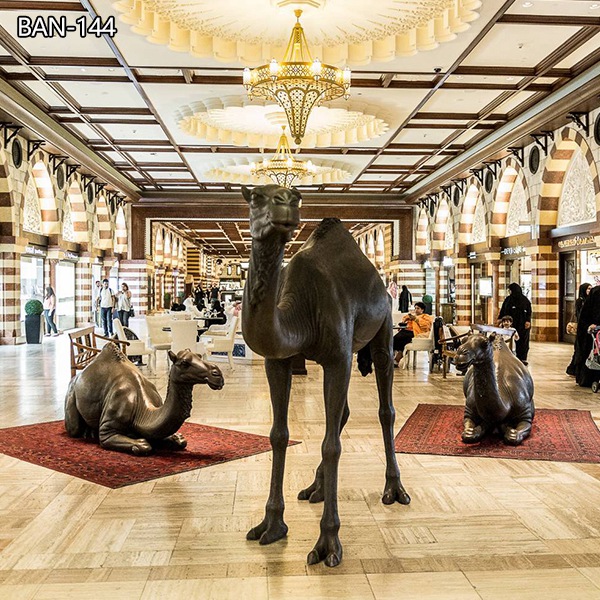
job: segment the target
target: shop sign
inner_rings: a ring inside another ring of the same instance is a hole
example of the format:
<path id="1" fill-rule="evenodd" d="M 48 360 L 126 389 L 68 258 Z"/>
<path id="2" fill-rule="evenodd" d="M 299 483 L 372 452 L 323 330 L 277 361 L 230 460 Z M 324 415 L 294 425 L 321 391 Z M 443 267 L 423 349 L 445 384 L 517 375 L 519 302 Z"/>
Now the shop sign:
<path id="1" fill-rule="evenodd" d="M 76 253 L 69 251 L 65 251 L 64 254 L 64 258 L 67 260 L 74 261 L 78 261 L 79 259 L 79 255 Z"/>
<path id="2" fill-rule="evenodd" d="M 571 248 L 584 246 L 589 245 L 595 245 L 595 239 L 593 235 L 586 236 L 576 236 L 572 238 L 557 241 L 558 248 L 562 249 L 567 248 Z"/>
<path id="3" fill-rule="evenodd" d="M 35 246 L 29 246 L 26 246 L 24 254 L 38 256 L 46 257 L 47 255 L 47 250 L 43 248 Z"/>
<path id="4" fill-rule="evenodd" d="M 503 248 L 500 253 L 505 256 L 520 256 L 525 254 L 526 250 L 524 247 L 519 245 L 519 246 Z"/>
<path id="5" fill-rule="evenodd" d="M 469 252 L 468 255 L 468 259 L 472 260 L 477 258 L 477 253 L 475 252 Z"/>

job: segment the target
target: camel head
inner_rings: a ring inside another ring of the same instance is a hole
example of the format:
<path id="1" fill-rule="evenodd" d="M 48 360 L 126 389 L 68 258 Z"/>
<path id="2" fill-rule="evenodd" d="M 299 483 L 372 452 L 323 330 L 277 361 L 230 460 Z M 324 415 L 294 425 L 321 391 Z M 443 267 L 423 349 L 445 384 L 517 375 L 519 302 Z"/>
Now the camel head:
<path id="1" fill-rule="evenodd" d="M 301 195 L 297 190 L 285 188 L 272 184 L 249 189 L 243 185 L 242 190 L 243 195 L 250 207 L 250 221 L 251 235 L 254 240 L 263 240 L 275 234 L 281 236 L 284 242 L 289 241 L 300 222 L 299 209 L 301 205 Z"/>
<path id="2" fill-rule="evenodd" d="M 464 371 L 472 364 L 480 364 L 493 359 L 493 339 L 489 339 L 485 336 L 480 334 L 475 334 L 468 337 L 459 347 L 454 360 L 455 364 L 459 370 Z"/>
<path id="3" fill-rule="evenodd" d="M 200 356 L 188 349 L 185 349 L 176 354 L 171 351 L 167 352 L 173 365 L 172 370 L 176 370 L 173 374 L 175 383 L 198 384 L 207 384 L 212 389 L 218 390 L 222 388 L 224 384 L 223 374 L 217 365 L 202 360 Z"/>

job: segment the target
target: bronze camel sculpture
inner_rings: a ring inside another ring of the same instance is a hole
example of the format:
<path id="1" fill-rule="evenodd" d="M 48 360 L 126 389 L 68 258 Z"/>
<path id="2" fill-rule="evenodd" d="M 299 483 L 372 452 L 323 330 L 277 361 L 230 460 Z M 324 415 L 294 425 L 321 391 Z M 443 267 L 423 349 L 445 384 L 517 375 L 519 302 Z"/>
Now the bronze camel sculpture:
<path id="1" fill-rule="evenodd" d="M 282 488 L 286 452 L 289 436 L 287 420 L 292 374 L 292 356 L 300 354 L 320 364 L 324 371 L 324 395 L 326 418 L 326 431 L 322 449 L 322 458 L 313 483 L 299 494 L 298 498 L 312 502 L 324 501 L 319 540 L 307 558 L 309 565 L 323 561 L 330 567 L 338 565 L 342 557 L 342 547 L 338 535 L 340 525 L 337 502 L 338 465 L 341 449 L 340 434 L 349 417 L 348 392 L 353 353 L 359 351 L 359 367 L 363 375 L 369 374 L 374 363 L 379 397 L 379 416 L 383 434 L 386 458 L 385 486 L 382 501 L 386 504 L 397 502 L 408 504 L 411 500 L 402 485 L 394 450 L 393 434 L 395 415 L 392 399 L 393 369 L 392 339 L 393 329 L 390 300 L 379 274 L 338 219 L 325 219 L 282 271 L 282 261 L 285 247 L 299 223 L 301 198 L 298 191 L 272 185 L 250 188 L 242 187 L 242 192 L 250 207 L 251 254 L 242 310 L 244 338 L 252 350 L 265 357 L 265 367 L 270 389 L 273 417 L 270 439 L 273 450 L 273 462 L 270 492 L 263 521 L 248 532 L 247 539 L 267 544 L 283 538 L 289 530 L 283 519 L 284 503 Z"/>
<path id="2" fill-rule="evenodd" d="M 480 334 L 473 334 L 459 348 L 454 360 L 458 368 L 462 370 L 467 369 L 463 385 L 463 389 L 466 401 L 462 439 L 466 443 L 476 443 L 487 434 L 499 428 L 506 444 L 519 445 L 530 433 L 535 411 L 533 399 L 534 387 L 532 378 L 527 368 L 511 352 L 502 338 L 497 338 L 493 334 L 488 338 Z"/>
<path id="3" fill-rule="evenodd" d="M 98 437 L 101 446 L 106 449 L 132 453 L 136 455 L 146 455 L 152 452 L 153 445 L 166 443 L 176 449 L 184 449 L 188 443 L 177 431 L 191 414 L 193 386 L 197 384 L 206 384 L 213 389 L 221 389 L 224 383 L 222 373 L 216 365 L 204 361 L 196 354 L 188 350 L 182 350 L 177 355 L 169 351 L 169 357 L 172 363 L 166 398 L 164 402 L 154 384 L 144 377 L 140 372 L 113 343 L 108 343 L 91 363 L 71 380 L 65 400 L 65 429 L 71 437 Z"/>

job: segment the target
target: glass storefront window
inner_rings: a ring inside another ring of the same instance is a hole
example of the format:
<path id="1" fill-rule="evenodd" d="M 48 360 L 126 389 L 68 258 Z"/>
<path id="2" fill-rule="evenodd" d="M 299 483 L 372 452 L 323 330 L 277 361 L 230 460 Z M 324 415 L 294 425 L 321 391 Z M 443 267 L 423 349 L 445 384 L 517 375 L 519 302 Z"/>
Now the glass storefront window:
<path id="1" fill-rule="evenodd" d="M 57 302 L 57 307 L 56 311 L 57 319 L 57 326 L 62 330 L 71 329 L 75 327 L 75 265 L 73 262 L 61 261 L 56 266 L 56 287 L 55 291 Z"/>
<path id="2" fill-rule="evenodd" d="M 21 271 L 20 275 L 21 295 L 21 320 L 24 320 L 25 316 L 24 308 L 27 301 L 31 299 L 37 299 L 43 302 L 44 290 L 44 258 L 29 256 L 23 256 L 21 259 Z"/>

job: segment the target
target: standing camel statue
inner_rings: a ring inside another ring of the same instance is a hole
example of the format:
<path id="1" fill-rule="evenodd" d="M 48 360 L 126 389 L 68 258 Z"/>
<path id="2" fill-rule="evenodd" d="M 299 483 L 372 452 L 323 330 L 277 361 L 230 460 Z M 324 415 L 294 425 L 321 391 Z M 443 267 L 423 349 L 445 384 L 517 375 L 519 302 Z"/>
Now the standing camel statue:
<path id="1" fill-rule="evenodd" d="M 307 558 L 308 565 L 324 561 L 327 566 L 336 567 L 342 559 L 342 546 L 338 536 L 340 524 L 337 502 L 338 465 L 341 451 L 340 434 L 349 417 L 348 392 L 353 353 L 359 351 L 359 368 L 364 376 L 370 373 L 374 363 L 379 397 L 379 416 L 383 434 L 386 458 L 385 486 L 382 500 L 384 504 L 408 504 L 411 500 L 402 485 L 394 450 L 393 434 L 395 415 L 392 399 L 393 367 L 392 341 L 393 327 L 389 297 L 379 274 L 338 219 L 324 219 L 301 249 L 282 271 L 284 250 L 300 220 L 301 197 L 298 191 L 272 185 L 241 189 L 250 206 L 251 254 L 242 310 L 244 338 L 251 349 L 264 357 L 273 411 L 273 423 L 270 434 L 273 456 L 271 484 L 263 521 L 248 532 L 247 539 L 269 544 L 284 537 L 289 529 L 283 520 L 284 502 L 282 487 L 286 453 L 289 437 L 287 421 L 292 375 L 292 357 L 301 354 L 323 366 L 326 428 L 321 461 L 312 484 L 300 493 L 298 499 L 313 502 L 325 501 L 319 539 Z"/>

